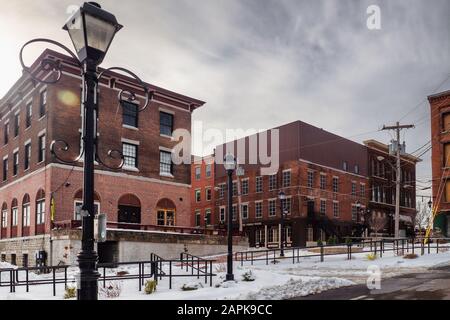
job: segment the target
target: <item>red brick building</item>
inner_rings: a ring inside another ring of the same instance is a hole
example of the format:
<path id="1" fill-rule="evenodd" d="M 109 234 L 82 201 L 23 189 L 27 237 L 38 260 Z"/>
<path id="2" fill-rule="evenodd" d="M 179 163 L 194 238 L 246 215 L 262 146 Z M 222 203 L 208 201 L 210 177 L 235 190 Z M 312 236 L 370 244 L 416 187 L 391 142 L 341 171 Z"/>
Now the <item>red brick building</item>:
<path id="1" fill-rule="evenodd" d="M 444 236 L 450 236 L 450 91 L 446 91 L 428 97 L 431 110 L 431 122 L 432 166 L 432 191 L 433 205 L 436 215 L 434 222 L 434 230 L 439 229 Z"/>
<path id="2" fill-rule="evenodd" d="M 215 192 L 215 168 L 213 156 L 208 156 L 193 161 L 191 171 L 191 206 L 192 218 L 191 225 L 192 225 L 198 228 L 207 229 L 211 229 L 217 222 L 214 214 Z"/>
<path id="3" fill-rule="evenodd" d="M 240 228 L 248 235 L 251 246 L 275 247 L 279 245 L 281 238 L 281 204 L 278 198 L 279 192 L 283 191 L 287 197 L 285 204 L 287 211 L 285 218 L 285 231 L 287 244 L 295 246 L 304 245 L 309 241 L 325 240 L 332 236 L 342 237 L 357 232 L 360 212 L 368 205 L 367 153 L 364 146 L 335 135 L 300 121 L 279 127 L 279 150 L 268 146 L 272 156 L 277 152 L 280 165 L 277 171 L 269 175 L 262 175 L 261 170 L 264 166 L 257 164 L 240 164 L 244 169 L 244 176 L 234 177 L 234 186 L 233 205 L 235 228 Z M 226 176 L 223 165 L 216 164 L 216 218 L 220 226 L 226 219 Z M 243 139 L 245 145 L 249 146 L 252 136 Z M 222 148 L 221 155 L 226 153 L 224 145 L 216 149 Z M 235 151 L 239 142 L 235 140 Z M 250 159 L 248 152 L 244 158 Z M 240 188 L 240 197 L 237 195 Z"/>
<path id="4" fill-rule="evenodd" d="M 43 59 L 51 59 L 59 62 L 63 70 L 61 79 L 57 84 L 37 84 L 25 73 L 0 101 L 0 153 L 2 172 L 0 187 L 1 223 L 0 239 L 34 236 L 49 233 L 51 229 L 50 203 L 53 198 L 54 208 L 53 226 L 74 225 L 80 218 L 77 212 L 82 197 L 82 160 L 74 165 L 61 164 L 50 152 L 50 143 L 55 140 L 66 140 L 70 147 L 68 153 L 61 150 L 62 145 L 56 148 L 61 158 L 74 159 L 80 153 L 81 121 L 80 99 L 81 89 L 80 71 L 72 59 L 47 49 L 32 66 L 33 71 Z M 191 226 L 190 203 L 190 165 L 173 165 L 170 155 L 172 149 L 177 142 L 172 140 L 172 132 L 177 129 L 191 130 L 191 116 L 193 111 L 204 104 L 204 102 L 161 88 L 149 85 L 155 93 L 154 98 L 147 110 L 138 114 L 136 105 L 118 101 L 118 92 L 123 89 L 135 91 L 140 102 L 144 99 L 142 90 L 133 79 L 116 73 L 101 79 L 100 85 L 98 124 L 98 144 L 97 155 L 110 164 L 114 165 L 114 160 L 105 160 L 109 149 L 121 150 L 125 158 L 125 165 L 120 171 L 113 171 L 101 165 L 95 167 L 97 211 L 106 213 L 109 227 L 141 229 L 145 226 Z"/>
<path id="5" fill-rule="evenodd" d="M 396 156 L 389 153 L 389 146 L 374 140 L 363 141 L 368 151 L 368 173 L 370 181 L 370 200 L 369 207 L 373 216 L 378 218 L 375 223 L 379 229 L 376 232 L 391 236 L 395 234 L 395 218 L 396 174 L 395 168 L 396 162 Z M 414 234 L 416 210 L 416 164 L 422 160 L 410 154 L 405 154 L 401 156 L 401 178 L 400 201 L 400 236 L 411 236 Z"/>

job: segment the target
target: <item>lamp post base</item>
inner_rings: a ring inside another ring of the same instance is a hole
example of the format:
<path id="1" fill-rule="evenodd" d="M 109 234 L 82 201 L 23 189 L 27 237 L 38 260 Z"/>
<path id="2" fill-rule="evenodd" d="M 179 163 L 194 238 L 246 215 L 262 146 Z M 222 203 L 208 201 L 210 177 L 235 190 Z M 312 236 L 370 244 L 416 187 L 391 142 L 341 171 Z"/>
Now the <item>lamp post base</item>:
<path id="1" fill-rule="evenodd" d="M 81 251 L 78 256 L 78 260 L 80 271 L 76 276 L 78 281 L 77 288 L 77 300 L 98 300 L 98 280 L 100 275 L 96 269 L 96 264 L 98 260 L 98 257 L 95 251 L 87 251 L 89 252 Z"/>
<path id="2" fill-rule="evenodd" d="M 226 274 L 226 281 L 234 281 L 234 274 Z"/>

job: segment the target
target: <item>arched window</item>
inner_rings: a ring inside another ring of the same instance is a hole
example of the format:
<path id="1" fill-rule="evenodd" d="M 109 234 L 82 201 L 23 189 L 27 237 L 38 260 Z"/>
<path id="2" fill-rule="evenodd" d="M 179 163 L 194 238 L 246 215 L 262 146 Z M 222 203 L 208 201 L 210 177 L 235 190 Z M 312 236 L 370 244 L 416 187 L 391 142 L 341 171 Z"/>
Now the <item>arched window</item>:
<path id="1" fill-rule="evenodd" d="M 83 198 L 83 190 L 80 190 L 75 193 L 74 200 L 74 219 L 79 221 L 83 220 L 81 218 L 81 210 L 83 202 L 82 200 Z M 100 198 L 97 192 L 94 192 L 94 198 L 95 214 L 98 214 L 100 211 L 100 202 L 101 204 Z"/>
<path id="2" fill-rule="evenodd" d="M 139 199 L 135 195 L 129 194 L 121 196 L 118 202 L 118 222 L 124 224 L 141 224 L 141 204 Z M 133 226 L 122 225 L 121 227 L 128 228 Z"/>
<path id="3" fill-rule="evenodd" d="M 17 199 L 13 199 L 11 206 L 11 226 L 13 227 L 17 227 L 18 223 L 18 203 Z"/>
<path id="4" fill-rule="evenodd" d="M 8 225 L 8 218 L 7 220 L 8 213 L 7 202 L 3 203 L 1 213 L 1 229 L 4 229 L 6 230 Z M 6 237 L 6 233 L 5 235 L 3 230 L 2 230 L 1 234 L 1 238 L 2 238 Z"/>
<path id="5" fill-rule="evenodd" d="M 176 207 L 174 203 L 169 199 L 162 199 L 158 202 L 157 207 L 157 225 L 162 226 L 175 226 L 176 224 Z"/>
<path id="6" fill-rule="evenodd" d="M 30 196 L 27 194 L 25 194 L 23 198 L 22 205 L 22 211 L 23 215 L 22 226 L 25 227 L 29 227 L 31 222 L 30 207 Z"/>
<path id="7" fill-rule="evenodd" d="M 37 192 L 36 199 L 36 225 L 41 225 L 45 224 L 45 191 L 41 189 Z"/>

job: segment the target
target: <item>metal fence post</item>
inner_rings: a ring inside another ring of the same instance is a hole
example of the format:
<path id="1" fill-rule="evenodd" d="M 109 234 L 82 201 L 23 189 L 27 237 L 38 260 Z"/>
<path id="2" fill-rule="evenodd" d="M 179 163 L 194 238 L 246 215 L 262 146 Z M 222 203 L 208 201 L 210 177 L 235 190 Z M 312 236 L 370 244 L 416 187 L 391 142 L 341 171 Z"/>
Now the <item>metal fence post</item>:
<path id="1" fill-rule="evenodd" d="M 56 278 L 55 280 L 56 274 L 56 270 L 53 266 L 53 296 L 56 296 Z"/>
<path id="2" fill-rule="evenodd" d="M 324 262 L 324 247 L 322 244 L 320 247 L 320 258 L 321 262 Z"/>
<path id="3" fill-rule="evenodd" d="M 428 248 L 428 254 L 430 254 L 430 248 L 431 250 L 430 245 L 430 239 L 428 236 L 428 242 L 427 240 Z"/>
<path id="4" fill-rule="evenodd" d="M 28 294 L 29 290 L 29 282 L 28 284 L 29 278 L 29 272 L 27 267 L 26 270 L 26 291 Z"/>
<path id="5" fill-rule="evenodd" d="M 142 287 L 141 276 L 142 269 L 141 271 L 141 263 L 138 264 L 139 271 L 138 275 L 139 285 L 139 291 L 142 291 Z"/>
<path id="6" fill-rule="evenodd" d="M 208 272 L 207 274 L 208 268 L 207 261 L 205 260 L 204 264 L 205 262 L 205 284 L 209 283 L 208 282 Z"/>
<path id="7" fill-rule="evenodd" d="M 212 261 L 210 261 L 210 287 L 212 287 L 213 270 L 212 267 Z"/>
<path id="8" fill-rule="evenodd" d="M 172 289 L 172 261 L 169 261 L 169 289 Z"/>

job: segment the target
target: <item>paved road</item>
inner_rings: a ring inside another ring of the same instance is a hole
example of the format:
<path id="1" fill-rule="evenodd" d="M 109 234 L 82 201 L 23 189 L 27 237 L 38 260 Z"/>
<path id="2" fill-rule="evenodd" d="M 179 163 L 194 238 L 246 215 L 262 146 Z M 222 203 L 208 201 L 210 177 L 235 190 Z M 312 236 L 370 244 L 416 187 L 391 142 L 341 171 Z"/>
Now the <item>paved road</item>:
<path id="1" fill-rule="evenodd" d="M 292 300 L 450 300 L 450 267 L 446 267 L 430 270 L 426 273 L 422 273 L 408 274 L 387 279 L 381 281 L 381 290 L 369 290 L 366 285 L 358 285 L 331 290 L 316 295 L 296 298 Z"/>

